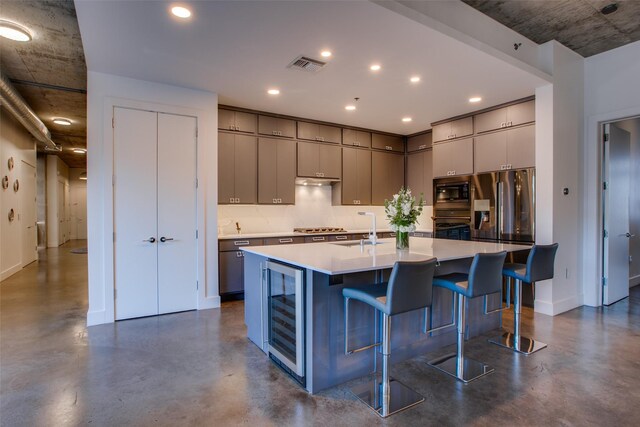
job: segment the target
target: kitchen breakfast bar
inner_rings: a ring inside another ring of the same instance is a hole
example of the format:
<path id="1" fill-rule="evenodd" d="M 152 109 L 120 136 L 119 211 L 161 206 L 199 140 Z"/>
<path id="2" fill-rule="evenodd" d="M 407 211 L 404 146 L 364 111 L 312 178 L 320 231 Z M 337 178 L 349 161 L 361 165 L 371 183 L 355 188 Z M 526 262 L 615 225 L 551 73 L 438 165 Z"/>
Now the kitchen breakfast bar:
<path id="1" fill-rule="evenodd" d="M 479 253 L 528 251 L 531 246 L 523 245 L 424 238 L 411 238 L 409 250 L 396 250 L 395 239 L 381 239 L 374 245 L 358 241 L 250 247 L 242 248 L 244 258 L 245 320 L 249 339 L 293 377 L 311 394 L 374 372 L 377 349 L 345 354 L 345 311 L 342 291 L 345 287 L 356 288 L 376 283 L 386 282 L 396 261 L 421 261 L 437 258 L 436 275 L 467 271 L 474 256 Z M 456 330 L 455 326 L 439 328 L 454 323 L 454 297 L 450 290 L 434 287 L 432 305 L 429 310 L 417 310 L 395 316 L 391 327 L 393 332 L 391 343 L 393 363 L 420 356 L 456 342 Z M 352 300 L 349 310 L 348 348 L 353 349 L 365 347 L 380 341 L 375 310 L 364 304 Z M 501 312 L 483 314 L 502 306 L 501 294 L 497 293 L 488 297 L 486 307 L 484 298 L 469 299 L 468 308 L 468 338 L 501 327 Z M 430 333 L 424 333 L 428 329 L 439 329 Z"/>

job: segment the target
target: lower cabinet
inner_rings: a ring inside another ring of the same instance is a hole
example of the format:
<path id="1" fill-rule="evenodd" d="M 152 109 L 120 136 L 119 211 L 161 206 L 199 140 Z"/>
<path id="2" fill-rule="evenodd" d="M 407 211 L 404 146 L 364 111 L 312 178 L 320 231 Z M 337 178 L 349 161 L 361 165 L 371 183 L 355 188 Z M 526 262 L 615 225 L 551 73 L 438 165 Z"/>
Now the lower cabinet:
<path id="1" fill-rule="evenodd" d="M 233 251 L 231 252 L 219 252 L 219 291 L 221 295 L 226 294 L 242 292 L 244 279 L 243 274 L 243 251 Z"/>

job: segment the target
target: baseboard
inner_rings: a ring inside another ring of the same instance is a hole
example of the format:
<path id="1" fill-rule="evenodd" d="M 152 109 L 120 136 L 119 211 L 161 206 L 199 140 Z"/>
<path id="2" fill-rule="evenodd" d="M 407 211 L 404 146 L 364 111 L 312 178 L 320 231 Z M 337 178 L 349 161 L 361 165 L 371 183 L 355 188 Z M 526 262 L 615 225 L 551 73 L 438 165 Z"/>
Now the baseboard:
<path id="1" fill-rule="evenodd" d="M 111 323 L 113 322 L 108 322 L 104 319 L 106 319 L 106 312 L 105 310 L 102 310 L 98 311 L 88 311 L 87 314 L 87 326 L 91 326 L 103 324 L 107 323 Z"/>
<path id="2" fill-rule="evenodd" d="M 635 286 L 640 285 L 640 275 L 635 275 L 637 276 L 630 277 L 629 280 L 629 286 L 630 288 Z"/>
<path id="3" fill-rule="evenodd" d="M 0 273 L 0 281 L 2 281 L 8 278 L 22 269 L 22 267 L 21 263 L 19 263 L 15 265 Z"/>
<path id="4" fill-rule="evenodd" d="M 565 312 L 581 306 L 583 305 L 583 299 L 581 294 L 558 301 L 554 302 L 544 301 L 536 299 L 534 303 L 534 312 L 554 316 Z"/>
<path id="5" fill-rule="evenodd" d="M 213 296 L 211 297 L 207 297 L 203 299 L 199 300 L 198 306 L 197 310 L 202 310 L 215 308 L 219 308 L 221 304 L 220 296 Z"/>

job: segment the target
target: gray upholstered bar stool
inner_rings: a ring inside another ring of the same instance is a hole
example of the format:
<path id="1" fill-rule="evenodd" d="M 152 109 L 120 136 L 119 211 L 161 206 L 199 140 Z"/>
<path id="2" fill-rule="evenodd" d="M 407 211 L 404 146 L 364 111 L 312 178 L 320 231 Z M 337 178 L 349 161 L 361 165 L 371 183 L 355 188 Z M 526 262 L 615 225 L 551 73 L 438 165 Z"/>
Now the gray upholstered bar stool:
<path id="1" fill-rule="evenodd" d="M 512 264 L 505 264 L 502 274 L 507 277 L 507 286 L 511 287 L 511 281 L 515 278 L 514 301 L 514 333 L 505 332 L 502 336 L 489 340 L 492 343 L 506 347 L 523 354 L 530 354 L 546 347 L 548 345 L 530 338 L 521 336 L 520 331 L 522 300 L 522 283 L 530 283 L 533 287 L 534 282 L 553 278 L 554 272 L 554 262 L 558 244 L 556 243 L 549 245 L 534 245 L 529 253 L 526 264 L 510 263 Z"/>
<path id="2" fill-rule="evenodd" d="M 484 363 L 465 357 L 464 350 L 465 333 L 467 328 L 466 317 L 467 299 L 484 296 L 484 310 L 485 314 L 497 312 L 504 309 L 487 310 L 487 296 L 502 291 L 502 271 L 506 255 L 506 251 L 495 253 L 481 253 L 475 255 L 468 273 L 453 273 L 434 277 L 433 285 L 451 290 L 458 299 L 457 322 L 457 350 L 455 354 L 451 354 L 429 362 L 434 367 L 466 383 L 495 371 L 492 367 Z"/>
<path id="3" fill-rule="evenodd" d="M 382 381 L 377 376 L 371 381 L 353 388 L 352 392 L 383 418 L 424 401 L 425 398 L 397 381 L 390 378 L 390 368 L 391 318 L 395 315 L 430 306 L 432 301 L 432 281 L 437 260 L 434 258 L 426 261 L 412 262 L 399 261 L 394 264 L 388 283 L 376 284 L 358 288 L 344 288 L 343 292 L 345 308 L 345 355 L 377 346 L 382 344 Z M 350 299 L 357 300 L 369 305 L 382 314 L 382 342 L 374 344 L 355 350 L 348 350 L 348 323 L 349 303 Z"/>

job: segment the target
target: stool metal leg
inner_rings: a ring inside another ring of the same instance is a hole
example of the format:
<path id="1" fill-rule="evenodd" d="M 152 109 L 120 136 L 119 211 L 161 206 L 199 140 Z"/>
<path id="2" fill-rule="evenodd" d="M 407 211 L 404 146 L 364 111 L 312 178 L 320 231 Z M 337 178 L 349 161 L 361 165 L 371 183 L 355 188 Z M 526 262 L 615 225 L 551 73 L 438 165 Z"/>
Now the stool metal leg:
<path id="1" fill-rule="evenodd" d="M 354 387 L 351 391 L 364 403 L 372 409 L 379 415 L 384 418 L 420 403 L 424 401 L 424 397 L 410 389 L 398 381 L 391 379 L 390 374 L 391 338 L 391 317 L 383 313 L 382 318 L 382 376 L 381 380 L 375 375 L 373 380 Z"/>
<path id="2" fill-rule="evenodd" d="M 502 346 L 526 355 L 533 353 L 547 347 L 547 344 L 535 340 L 531 338 L 522 336 L 520 332 L 522 304 L 522 281 L 515 279 L 514 300 L 514 332 L 512 333 L 506 332 L 500 336 L 489 340 L 489 342 Z"/>
<path id="3" fill-rule="evenodd" d="M 429 362 L 430 365 L 464 382 L 465 384 L 490 373 L 495 370 L 488 365 L 478 361 L 465 357 L 464 352 L 466 325 L 466 297 L 462 295 L 457 295 L 458 300 L 457 353 L 448 355 Z"/>

